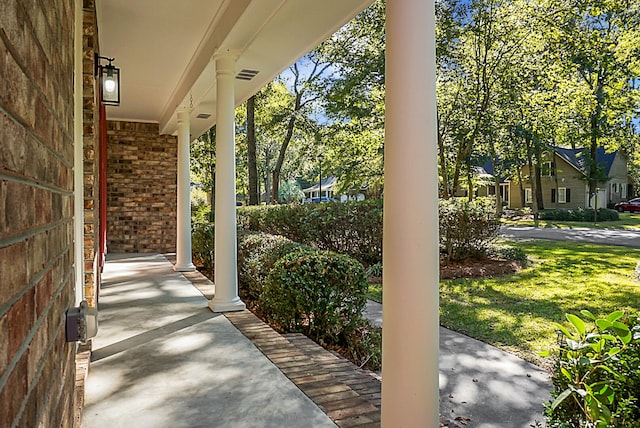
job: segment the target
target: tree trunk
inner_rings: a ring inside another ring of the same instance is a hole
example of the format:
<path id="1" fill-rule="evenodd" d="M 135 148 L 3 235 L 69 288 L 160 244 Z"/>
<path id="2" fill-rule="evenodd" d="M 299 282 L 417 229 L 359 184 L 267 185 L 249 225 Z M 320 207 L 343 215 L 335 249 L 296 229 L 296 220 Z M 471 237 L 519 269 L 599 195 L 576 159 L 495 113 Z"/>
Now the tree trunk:
<path id="1" fill-rule="evenodd" d="M 248 191 L 249 195 L 249 205 L 258 205 L 259 201 L 257 164 L 255 126 L 255 96 L 251 96 L 247 101 L 246 109 L 247 115 L 247 141 L 248 163 L 248 171 L 249 187 Z"/>
<path id="2" fill-rule="evenodd" d="M 292 138 L 295 125 L 296 113 L 301 109 L 301 103 L 302 93 L 297 93 L 296 95 L 294 108 L 287 124 L 287 131 L 281 146 L 277 160 L 272 175 L 273 180 L 272 185 L 272 194 L 275 201 L 279 202 L 279 188 L 281 171 L 284 161 L 287 148 Z"/>

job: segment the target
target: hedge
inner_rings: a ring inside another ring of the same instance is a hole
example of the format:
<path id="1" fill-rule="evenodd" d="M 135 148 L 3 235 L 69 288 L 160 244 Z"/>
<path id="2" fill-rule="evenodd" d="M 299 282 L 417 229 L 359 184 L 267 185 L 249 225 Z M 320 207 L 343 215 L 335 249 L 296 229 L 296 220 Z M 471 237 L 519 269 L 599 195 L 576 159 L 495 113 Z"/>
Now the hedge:
<path id="1" fill-rule="evenodd" d="M 349 255 L 367 266 L 382 260 L 382 201 L 377 199 L 357 202 L 290 205 L 276 205 L 252 207 L 243 207 L 238 209 L 238 225 L 243 229 L 284 236 L 293 241 L 303 243 L 321 249 Z"/>
<path id="2" fill-rule="evenodd" d="M 591 222 L 595 220 L 593 208 L 582 208 L 581 208 L 546 210 L 540 212 L 540 220 L 563 221 Z M 599 208 L 597 214 L 597 221 L 614 221 L 619 220 L 619 215 L 617 211 L 606 208 Z"/>

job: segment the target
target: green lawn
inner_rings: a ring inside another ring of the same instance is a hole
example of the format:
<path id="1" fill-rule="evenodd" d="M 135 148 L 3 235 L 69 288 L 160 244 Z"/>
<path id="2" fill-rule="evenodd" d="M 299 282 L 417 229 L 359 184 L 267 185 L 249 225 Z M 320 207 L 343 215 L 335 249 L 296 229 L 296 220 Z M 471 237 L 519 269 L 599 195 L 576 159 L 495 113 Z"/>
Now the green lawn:
<path id="1" fill-rule="evenodd" d="M 540 220 L 538 226 L 542 228 L 563 228 L 567 229 L 576 228 L 585 228 L 618 229 L 627 229 L 636 230 L 640 229 L 640 213 L 620 213 L 620 220 L 616 221 L 599 222 L 595 224 L 592 222 L 566 222 L 556 221 Z M 515 220 L 509 220 L 503 219 L 501 224 L 509 226 L 534 226 L 534 221 L 529 219 Z"/>
<path id="2" fill-rule="evenodd" d="M 546 349 L 556 341 L 556 333 L 552 322 L 563 322 L 565 312 L 578 314 L 581 309 L 587 309 L 600 316 L 618 309 L 637 314 L 640 309 L 640 282 L 634 280 L 634 269 L 640 258 L 640 249 L 554 241 L 528 241 L 518 243 L 534 261 L 533 265 L 517 274 L 497 278 L 445 280 L 440 283 L 440 323 L 446 327 L 510 351 L 534 363 L 545 365 L 537 353 Z M 380 286 L 371 286 L 370 297 L 377 301 L 381 296 Z"/>

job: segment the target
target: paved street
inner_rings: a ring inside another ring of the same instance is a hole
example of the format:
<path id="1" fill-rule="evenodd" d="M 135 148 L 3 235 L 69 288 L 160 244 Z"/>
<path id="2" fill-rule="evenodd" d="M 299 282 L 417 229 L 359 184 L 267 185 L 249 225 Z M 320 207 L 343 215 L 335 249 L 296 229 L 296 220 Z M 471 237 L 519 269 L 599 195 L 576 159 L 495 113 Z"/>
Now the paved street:
<path id="1" fill-rule="evenodd" d="M 541 227 L 537 228 L 532 226 L 520 227 L 503 226 L 500 230 L 501 235 L 508 238 L 525 239 L 540 239 L 557 240 L 610 245 L 614 245 L 640 248 L 640 231 L 636 231 L 617 229 L 573 228 L 571 229 L 546 228 Z"/>

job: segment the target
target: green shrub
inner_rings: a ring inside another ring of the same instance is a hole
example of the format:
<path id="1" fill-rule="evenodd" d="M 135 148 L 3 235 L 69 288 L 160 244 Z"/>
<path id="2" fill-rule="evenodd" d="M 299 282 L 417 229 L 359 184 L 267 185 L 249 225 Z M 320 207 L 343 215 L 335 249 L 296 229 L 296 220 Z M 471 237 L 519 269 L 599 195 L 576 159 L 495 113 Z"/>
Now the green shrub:
<path id="1" fill-rule="evenodd" d="M 557 365 L 552 376 L 554 401 L 548 405 L 546 414 L 549 427 L 565 428 L 600 427 L 617 427 L 636 426 L 640 418 L 640 405 L 638 401 L 640 394 L 640 319 L 625 319 L 621 311 L 614 312 L 603 318 L 596 318 L 591 312 L 585 310 L 581 311 L 583 318 L 567 313 L 567 318 L 571 324 L 570 329 L 557 325 L 562 334 L 557 359 Z"/>
<path id="2" fill-rule="evenodd" d="M 493 246 L 489 251 L 490 255 L 507 260 L 514 261 L 522 266 L 526 266 L 530 263 L 527 255 L 525 251 L 519 247 L 503 246 Z"/>
<path id="3" fill-rule="evenodd" d="M 355 202 L 290 205 L 274 205 L 255 207 L 243 207 L 238 209 L 238 221 L 239 227 L 249 230 L 284 236 L 291 240 L 321 249 L 349 255 L 367 266 L 381 261 L 382 255 L 382 200 L 369 200 Z"/>
<path id="4" fill-rule="evenodd" d="M 367 275 L 371 276 L 380 277 L 381 277 L 383 272 L 383 268 L 382 263 L 376 263 L 372 265 L 367 269 Z"/>
<path id="5" fill-rule="evenodd" d="M 301 247 L 301 245 L 281 236 L 258 233 L 250 233 L 248 234 L 239 234 L 238 239 L 238 271 L 239 289 L 240 297 L 248 303 L 257 303 L 269 273 L 277 261 L 285 255 Z"/>
<path id="6" fill-rule="evenodd" d="M 352 334 L 362 323 L 362 312 L 366 303 L 366 294 L 368 286 L 364 269 L 362 265 L 348 256 L 327 251 L 306 249 L 301 249 L 287 254 L 277 262 L 269 274 L 260 301 L 260 305 L 269 321 L 277 325 L 283 331 L 301 331 L 320 344 L 338 343 L 341 336 Z"/>
<path id="7" fill-rule="evenodd" d="M 348 358 L 360 367 L 365 367 L 373 371 L 380 370 L 382 362 L 382 328 L 371 324 L 369 320 L 363 319 L 358 327 L 348 334 L 344 334 L 344 340 L 345 346 L 342 348 L 349 352 Z"/>
<path id="8" fill-rule="evenodd" d="M 578 208 L 547 210 L 540 212 L 540 220 L 561 221 L 591 222 L 595 220 L 593 208 L 582 208 Z M 619 215 L 617 211 L 606 208 L 598 208 L 597 221 L 614 221 L 619 220 Z"/>
<path id="9" fill-rule="evenodd" d="M 461 198 L 452 198 L 447 200 L 441 200 L 439 204 L 439 221 L 440 243 L 442 251 L 450 260 L 461 260 L 466 258 L 487 256 L 492 244 L 497 237 L 500 224 L 491 201 L 486 199 L 478 199 L 471 201 Z"/>
<path id="10" fill-rule="evenodd" d="M 197 266 L 203 268 L 209 272 L 213 272 L 214 266 L 214 232 L 215 228 L 213 223 L 206 222 L 192 223 L 192 255 L 193 263 Z"/>

